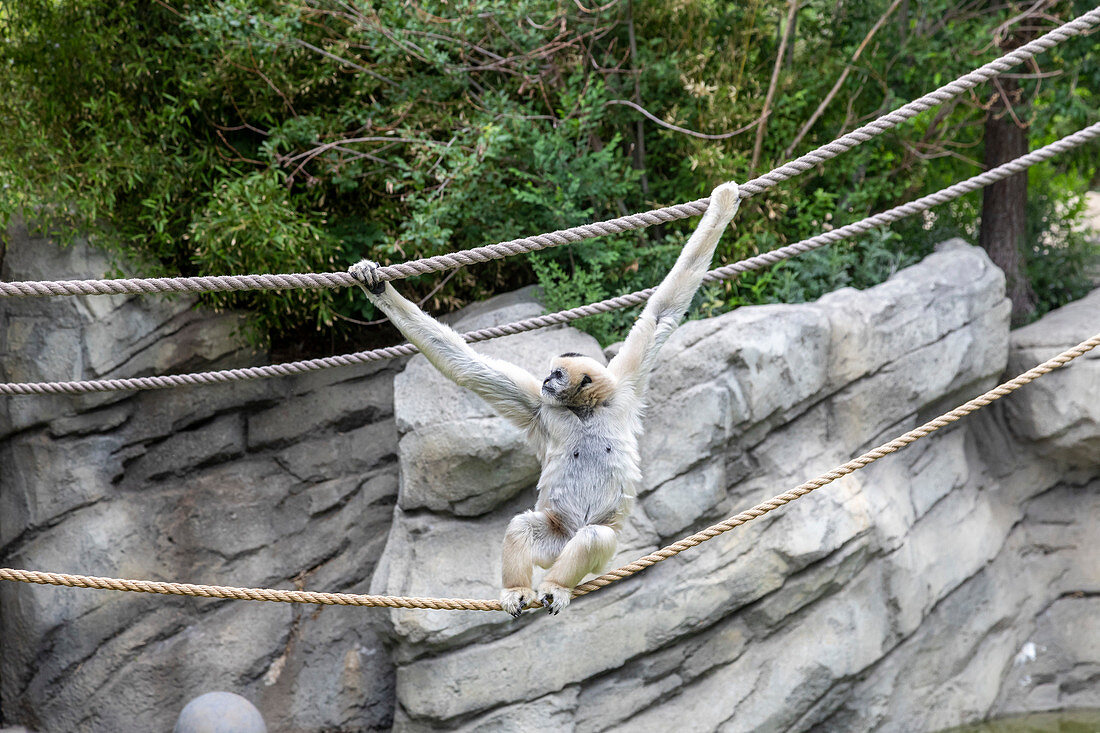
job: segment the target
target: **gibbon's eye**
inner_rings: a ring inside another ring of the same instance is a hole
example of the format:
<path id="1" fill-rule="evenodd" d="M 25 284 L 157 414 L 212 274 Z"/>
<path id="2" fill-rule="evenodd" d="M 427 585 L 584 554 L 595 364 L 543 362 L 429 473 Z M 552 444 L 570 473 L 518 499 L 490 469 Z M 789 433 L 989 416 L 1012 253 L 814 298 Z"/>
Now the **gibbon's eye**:
<path id="1" fill-rule="evenodd" d="M 551 377 L 555 379 L 560 379 L 564 376 L 564 372 L 560 369 L 556 369 L 551 373 Z"/>
<path id="2" fill-rule="evenodd" d="M 582 387 L 592 382 L 590 375 L 584 374 L 580 384 L 581 388 Z"/>

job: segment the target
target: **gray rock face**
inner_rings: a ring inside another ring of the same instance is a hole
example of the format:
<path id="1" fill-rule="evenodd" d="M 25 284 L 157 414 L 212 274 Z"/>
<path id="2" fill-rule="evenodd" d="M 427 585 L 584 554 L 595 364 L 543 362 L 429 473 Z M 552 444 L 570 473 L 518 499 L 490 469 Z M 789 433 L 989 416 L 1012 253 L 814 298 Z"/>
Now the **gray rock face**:
<path id="1" fill-rule="evenodd" d="M 1083 358 L 991 408 L 785 507 L 580 600 L 561 616 L 311 607 L 199 600 L 0 584 L 0 722 L 43 731 L 168 728 L 185 702 L 206 689 L 234 689 L 255 702 L 271 731 L 514 730 L 536 726 L 579 731 L 747 730 L 932 730 L 997 713 L 1100 705 L 1097 619 L 1100 470 L 1099 360 Z M 0 400 L 0 565 L 193 582 L 455 597 L 496 597 L 503 531 L 510 517 L 532 505 L 539 466 L 518 433 L 418 358 L 222 387 Z M 1002 276 L 977 248 L 955 242 L 868 291 L 842 290 L 811 304 L 749 308 L 682 326 L 667 344 L 651 382 L 640 497 L 613 562 L 619 565 L 824 472 L 986 389 L 1091 335 L 1100 321 L 1100 292 L 1009 335 Z M 257 359 L 233 339 L 233 315 L 208 317 L 181 300 L 0 299 L 0 369 L 5 380 L 27 381 L 213 368 Z M 5 279 L 94 276 L 104 264 L 80 247 L 58 253 L 17 233 L 2 266 Z M 604 358 L 594 340 L 573 328 L 557 328 L 474 345 L 540 373 L 554 354 L 573 350 Z M 455 320 L 461 331 L 539 314 L 528 290 L 471 307 Z"/>
<path id="2" fill-rule="evenodd" d="M 985 416 L 923 442 L 759 521 L 577 602 L 566 620 L 532 614 L 517 621 L 445 613 L 390 612 L 397 662 L 398 730 L 465 729 L 520 724 L 531 710 L 582 730 L 674 730 L 690 719 L 699 730 L 871 729 L 894 726 L 932 729 L 1007 708 L 997 701 L 1010 645 L 943 650 L 940 628 L 971 629 L 977 644 L 1010 617 L 1019 625 L 1005 639 L 1025 638 L 1040 608 L 1026 600 L 1046 597 L 1054 575 L 1087 560 L 1074 549 L 1027 583 L 986 598 L 1027 553 L 1004 554 L 1010 540 L 1025 548 L 1028 502 L 1067 475 L 1057 462 L 1031 455 L 996 416 Z M 996 383 L 1010 355 L 1002 276 L 979 250 L 952 241 L 921 264 L 868 291 L 841 290 L 814 304 L 750 308 L 682 326 L 668 343 L 653 379 L 643 448 L 644 486 L 617 564 L 770 496 L 918 424 Z M 530 504 L 529 494 L 472 521 L 441 500 L 400 511 L 372 588 L 376 592 L 493 596 L 499 568 L 498 540 L 510 515 Z M 471 434 L 486 414 L 440 384 L 431 394 L 447 394 L 447 422 L 456 434 Z M 991 612 L 970 620 L 941 618 L 944 611 L 979 602 Z M 870 715 L 873 699 L 896 697 L 908 703 Z M 1082 452 L 1098 431 L 1083 430 L 1066 444 Z M 969 671 L 965 682 L 944 673 L 938 657 Z M 416 443 L 402 443 L 404 465 L 421 463 Z M 954 708 L 931 705 L 935 695 L 956 688 Z M 879 686 L 857 696 L 855 681 L 868 675 Z M 1064 671 L 1078 664 L 1051 654 L 1050 665 Z M 496 503 L 503 481 L 484 481 Z M 1081 309 L 1080 322 L 1097 319 L 1096 306 Z M 1013 340 L 1013 359 L 1026 347 Z"/>
<path id="3" fill-rule="evenodd" d="M 78 396 L 0 398 L 0 565 L 97 575 L 218 584 L 365 592 L 388 532 L 397 492 L 397 453 L 391 385 L 400 362 L 224 386 Z M 183 704 L 203 691 L 220 688 L 241 691 L 262 710 L 271 730 L 358 730 L 388 728 L 392 719 L 394 671 L 379 634 L 378 616 L 362 610 L 211 601 L 4 584 L 0 585 L 0 719 L 39 731 L 170 730 Z M 0 300 L 0 370 L 6 382 L 123 376 L 239 366 L 256 358 L 236 339 L 237 316 L 203 314 L 187 299 L 97 297 Z M 16 230 L 9 238 L 2 273 L 5 280 L 100 276 L 107 263 L 81 246 L 61 250 Z"/>
<path id="4" fill-rule="evenodd" d="M 1006 406 L 1013 428 L 1023 439 L 1035 443 L 1045 455 L 1077 465 L 1094 466 L 1100 453 L 1100 355 L 1095 350 L 1074 361 L 1075 369 L 1068 369 L 1055 380 L 1040 380 L 1030 385 Z M 1012 336 L 1013 347 L 1010 370 L 1023 371 L 1100 332 L 1100 290 L 1095 290 L 1088 296 L 1049 314 L 1039 321 L 1016 331 Z"/>

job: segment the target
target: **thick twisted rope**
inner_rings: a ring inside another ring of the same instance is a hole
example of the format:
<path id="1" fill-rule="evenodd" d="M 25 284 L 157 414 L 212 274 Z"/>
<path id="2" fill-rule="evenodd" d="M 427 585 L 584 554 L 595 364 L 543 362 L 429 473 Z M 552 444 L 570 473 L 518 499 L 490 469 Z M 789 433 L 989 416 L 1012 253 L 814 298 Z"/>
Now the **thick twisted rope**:
<path id="1" fill-rule="evenodd" d="M 706 282 L 730 279 L 743 272 L 760 269 L 809 251 L 871 230 L 952 200 L 1008 177 L 1100 136 L 1099 122 L 1051 144 L 990 170 L 937 192 L 859 221 L 790 245 L 712 270 L 705 277 Z M 0 383 L 0 395 L 53 394 L 77 394 L 107 391 L 155 389 L 233 382 L 260 378 L 279 377 L 406 356 L 417 352 L 417 348 L 408 343 L 374 350 L 266 366 L 173 375 L 115 379 L 56 382 Z M 465 340 L 472 343 L 567 323 L 577 319 L 642 304 L 656 291 L 654 287 L 578 307 L 462 334 Z"/>
<path id="2" fill-rule="evenodd" d="M 740 197 L 748 198 L 801 173 L 887 131 L 925 111 L 941 104 L 1007 70 L 1100 23 L 1100 11 L 1098 7 L 1019 48 L 845 135 L 763 175 L 740 185 Z M 355 285 L 354 279 L 347 272 L 270 275 L 246 275 L 100 280 L 0 282 L 0 297 L 10 297 L 178 292 L 204 292 L 250 290 L 329 288 Z M 709 197 L 698 200 L 604 221 L 379 268 L 375 274 L 384 281 L 440 271 L 562 245 L 593 237 L 615 234 L 700 215 L 707 210 Z"/>
<path id="3" fill-rule="evenodd" d="M 352 606 L 449 610 L 500 610 L 500 602 L 477 600 L 386 596 L 257 588 L 245 588 L 98 577 L 0 568 L 0 579 L 20 582 L 72 587 L 223 599 Z"/>
<path id="4" fill-rule="evenodd" d="M 574 596 L 584 595 L 623 579 L 764 515 L 860 469 L 992 403 L 1100 345 L 1100 333 L 1074 347 L 948 412 L 858 457 L 791 490 L 579 586 L 574 591 Z M 364 595 L 257 588 L 242 588 L 95 577 L 5 568 L 0 568 L 0 579 L 19 582 L 112 590 L 227 599 L 332 605 L 449 610 L 501 610 L 500 601 Z"/>

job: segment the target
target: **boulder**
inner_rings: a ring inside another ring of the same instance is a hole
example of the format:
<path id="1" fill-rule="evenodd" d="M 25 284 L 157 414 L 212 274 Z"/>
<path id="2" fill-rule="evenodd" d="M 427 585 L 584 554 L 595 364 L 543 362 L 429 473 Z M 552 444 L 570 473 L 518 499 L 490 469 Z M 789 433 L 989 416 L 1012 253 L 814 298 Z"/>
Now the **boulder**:
<path id="1" fill-rule="evenodd" d="M 119 577 L 231 585 L 365 592 L 388 533 L 397 491 L 397 444 L 392 398 L 394 364 L 374 363 L 280 379 L 255 380 L 215 386 L 79 395 L 2 397 L 0 405 L 0 565 Z M 3 583 L 0 587 L 0 704 L 4 722 L 25 722 L 35 730 L 131 730 L 135 728 L 169 730 L 186 701 L 212 688 L 235 689 L 258 704 L 272 730 L 387 728 L 393 715 L 393 667 L 376 624 L 363 609 L 324 609 L 276 604 L 227 602 Z M 0 379 L 19 381 L 86 379 L 244 366 L 265 359 L 241 343 L 238 314 L 204 312 L 189 295 L 0 299 Z M 100 277 L 111 268 L 106 256 L 78 241 L 63 249 L 17 228 L 8 234 L 1 275 L 12 280 Z"/>
<path id="2" fill-rule="evenodd" d="M 1066 368 L 1058 370 L 1021 389 L 1004 406 L 1012 431 L 1024 439 L 1035 443 L 1044 455 L 1074 466 L 1095 467 L 1100 459 L 1100 350 L 1094 350 L 1079 357 Z M 1100 288 L 1087 296 L 1050 313 L 1040 320 L 1013 332 L 1010 341 L 1009 373 L 1016 375 L 1095 335 L 1100 334 Z"/>

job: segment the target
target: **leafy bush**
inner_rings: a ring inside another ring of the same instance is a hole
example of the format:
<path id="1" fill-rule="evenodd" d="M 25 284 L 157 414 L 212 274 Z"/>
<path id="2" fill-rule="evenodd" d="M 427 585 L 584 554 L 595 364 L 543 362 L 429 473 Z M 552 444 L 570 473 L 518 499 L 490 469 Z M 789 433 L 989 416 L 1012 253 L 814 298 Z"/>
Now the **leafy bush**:
<path id="1" fill-rule="evenodd" d="M 786 1 L 685 0 L 675 3 L 612 3 L 597 9 L 559 0 L 398 3 L 193 1 L 0 0 L 4 75 L 0 76 L 0 123 L 10 135 L 0 154 L 0 217 L 23 211 L 44 224 L 85 232 L 144 274 L 213 274 L 340 269 L 364 256 L 388 263 L 476 246 L 700 197 L 724 179 L 744 180 L 836 136 L 998 54 L 989 36 L 1016 28 L 1026 5 L 1013 1 L 983 10 L 945 0 L 904 4 L 869 36 L 890 2 L 804 1 L 768 114 L 763 105 L 780 41 Z M 981 89 L 746 202 L 715 257 L 720 265 L 811 236 L 974 174 L 990 89 Z M 688 221 L 404 282 L 401 289 L 438 311 L 536 280 L 555 309 L 650 286 L 664 275 L 695 223 Z M 838 286 L 868 286 L 917 258 L 945 234 L 976 232 L 977 196 L 915 221 L 705 290 L 695 312 L 713 314 L 741 304 L 811 299 Z M 1082 291 L 1080 273 L 1091 253 L 1072 225 L 1081 210 L 1071 201 L 1097 169 L 1095 154 L 1081 151 L 1033 176 L 1029 271 L 1047 309 Z M 250 309 L 257 332 L 289 343 L 316 334 L 347 335 L 378 314 L 356 290 L 211 294 L 209 304 Z M 1100 56 L 1097 36 L 1075 39 L 1040 57 L 1045 68 L 1064 70 L 1059 78 L 1023 80 L 1033 141 L 1048 141 L 1098 118 L 1091 90 L 1100 86 Z M 665 122 L 709 133 L 745 129 L 722 140 L 703 139 L 642 120 L 623 100 L 639 103 Z M 589 318 L 587 327 L 604 342 L 622 335 L 629 313 Z M 850 76 L 813 126 L 801 128 L 846 68 Z M 1046 6 L 1044 18 L 1070 18 L 1091 5 L 1079 0 Z M 761 118 L 765 128 L 754 169 L 754 138 Z"/>
<path id="2" fill-rule="evenodd" d="M 1026 272 L 1037 297 L 1036 318 L 1068 302 L 1085 296 L 1094 286 L 1088 272 L 1090 267 L 1100 261 L 1100 243 L 1090 237 L 1084 226 L 1086 203 L 1083 193 L 1086 184 L 1074 170 L 1061 175 L 1049 168 L 1034 167 L 1029 171 L 1028 226 L 1028 251 L 1026 261 Z"/>

